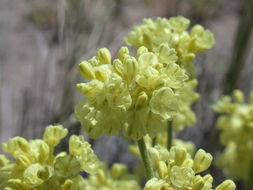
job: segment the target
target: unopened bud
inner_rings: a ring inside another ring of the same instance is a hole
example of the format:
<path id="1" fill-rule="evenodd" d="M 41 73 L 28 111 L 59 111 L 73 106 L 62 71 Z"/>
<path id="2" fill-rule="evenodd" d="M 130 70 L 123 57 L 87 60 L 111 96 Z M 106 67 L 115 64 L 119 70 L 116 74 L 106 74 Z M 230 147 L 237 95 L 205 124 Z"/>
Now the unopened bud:
<path id="1" fill-rule="evenodd" d="M 244 96 L 242 92 L 243 91 L 238 90 L 234 90 L 233 93 L 234 99 L 239 103 L 243 103 L 244 101 Z"/>
<path id="2" fill-rule="evenodd" d="M 204 28 L 200 25 L 197 25 L 193 26 L 193 27 L 191 31 L 191 35 L 196 35 L 196 36 L 204 32 Z"/>
<path id="3" fill-rule="evenodd" d="M 28 167 L 31 163 L 28 157 L 27 157 L 23 155 L 19 155 L 16 159 L 16 163 L 20 168 L 24 169 Z"/>
<path id="4" fill-rule="evenodd" d="M 93 67 L 92 66 L 89 62 L 85 61 L 84 61 L 80 63 L 78 67 L 79 71 L 83 77 L 89 80 L 95 79 L 94 78 L 95 76 Z"/>
<path id="5" fill-rule="evenodd" d="M 202 190 L 205 185 L 205 183 L 202 178 L 201 176 L 196 176 L 194 179 L 194 184 L 193 182 L 192 190 Z"/>
<path id="6" fill-rule="evenodd" d="M 118 59 L 122 61 L 124 60 L 125 55 L 129 55 L 129 49 L 125 46 L 124 46 L 120 48 L 118 52 Z"/>
<path id="7" fill-rule="evenodd" d="M 95 71 L 96 80 L 97 79 L 100 81 L 104 82 L 107 78 L 106 74 L 103 70 L 99 70 L 99 69 Z"/>
<path id="8" fill-rule="evenodd" d="M 143 90 L 139 95 L 136 101 L 135 109 L 136 108 L 137 109 L 145 105 L 146 105 L 146 104 L 148 100 L 148 96 Z"/>
<path id="9" fill-rule="evenodd" d="M 65 180 L 64 184 L 61 186 L 63 190 L 70 190 L 72 185 L 73 185 L 73 181 L 69 179 Z"/>
<path id="10" fill-rule="evenodd" d="M 194 163 L 193 168 L 196 173 L 198 173 L 204 171 L 210 167 L 212 160 L 213 159 L 211 154 L 207 153 L 202 149 L 200 149 L 200 151 L 199 149 L 195 155 L 194 159 Z"/>
<path id="11" fill-rule="evenodd" d="M 138 68 L 138 64 L 137 61 L 133 58 L 129 58 L 125 60 L 124 65 L 124 69 L 126 77 L 129 80 L 127 81 L 132 81 L 135 77 L 137 73 Z"/>
<path id="12" fill-rule="evenodd" d="M 122 176 L 127 173 L 127 167 L 125 165 L 121 164 L 113 164 L 111 172 L 113 178 L 117 178 Z"/>
<path id="13" fill-rule="evenodd" d="M 87 95 L 89 94 L 89 91 L 90 93 L 93 89 L 93 87 L 85 83 L 80 83 L 76 85 L 77 88 L 82 94 Z"/>
<path id="14" fill-rule="evenodd" d="M 213 177 L 209 174 L 208 174 L 204 176 L 203 179 L 204 181 L 212 184 L 213 182 Z"/>
<path id="15" fill-rule="evenodd" d="M 140 46 L 142 47 L 138 48 L 137 53 L 137 58 L 138 58 L 143 54 L 148 52 L 148 49 L 144 46 Z"/>
<path id="16" fill-rule="evenodd" d="M 118 59 L 115 59 L 113 62 L 113 66 L 117 73 L 121 75 L 123 75 L 124 71 L 122 62 Z"/>
<path id="17" fill-rule="evenodd" d="M 99 60 L 102 64 L 110 64 L 111 62 L 111 55 L 110 51 L 106 48 L 102 48 L 98 50 L 97 55 L 97 56 Z"/>
<path id="18" fill-rule="evenodd" d="M 235 190 L 236 189 L 236 185 L 235 184 L 232 180 L 226 180 L 223 182 L 217 187 L 216 188 L 215 190 Z"/>
<path id="19" fill-rule="evenodd" d="M 174 148 L 173 146 L 171 151 L 174 152 L 174 157 L 176 165 L 180 165 L 178 166 L 183 165 L 181 164 L 185 161 L 187 153 L 187 152 L 185 148 L 175 146 Z"/>
<path id="20" fill-rule="evenodd" d="M 9 161 L 6 157 L 6 156 L 0 154 L 0 167 L 4 166 L 9 163 Z"/>
<path id="21" fill-rule="evenodd" d="M 165 162 L 163 161 L 159 161 L 158 166 L 158 172 L 159 176 L 161 179 L 165 178 L 168 174 L 168 168 Z"/>

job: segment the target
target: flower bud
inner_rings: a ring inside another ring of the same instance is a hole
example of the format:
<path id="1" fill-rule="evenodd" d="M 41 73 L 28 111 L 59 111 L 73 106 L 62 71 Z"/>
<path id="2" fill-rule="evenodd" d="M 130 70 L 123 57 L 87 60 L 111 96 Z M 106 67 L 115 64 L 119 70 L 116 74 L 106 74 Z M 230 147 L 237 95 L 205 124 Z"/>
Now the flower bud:
<path id="1" fill-rule="evenodd" d="M 93 87 L 85 83 L 80 83 L 76 85 L 77 89 L 83 94 L 86 95 L 93 89 Z"/>
<path id="2" fill-rule="evenodd" d="M 21 137 L 15 137 L 13 138 L 12 138 L 6 142 L 4 143 L 2 143 L 2 149 L 6 152 L 13 155 L 15 157 L 21 153 L 28 153 L 30 151 L 30 147 L 29 144 L 26 139 L 25 139 Z"/>
<path id="3" fill-rule="evenodd" d="M 238 90 L 234 90 L 233 93 L 233 94 L 235 101 L 237 101 L 239 103 L 244 103 L 244 96 L 242 92 L 243 91 Z"/>
<path id="4" fill-rule="evenodd" d="M 96 79 L 97 79 L 102 82 L 104 82 L 107 78 L 107 77 L 106 73 L 102 70 L 97 69 L 95 72 Z"/>
<path id="5" fill-rule="evenodd" d="M 160 190 L 174 190 L 172 186 L 171 188 L 169 184 L 164 184 L 161 188 Z"/>
<path id="6" fill-rule="evenodd" d="M 63 126 L 61 125 L 50 125 L 46 127 L 43 137 L 43 140 L 50 146 L 55 147 L 60 141 L 62 139 L 67 135 L 68 131 L 67 129 L 63 128 Z"/>
<path id="7" fill-rule="evenodd" d="M 0 167 L 7 165 L 9 162 L 10 161 L 6 158 L 7 157 L 1 154 L 0 155 Z"/>
<path id="8" fill-rule="evenodd" d="M 45 163 L 47 160 L 50 154 L 50 152 L 48 144 L 43 141 L 38 141 L 38 144 L 37 144 L 39 148 L 38 147 L 39 156 L 38 158 L 41 163 Z"/>
<path id="9" fill-rule="evenodd" d="M 144 46 L 140 46 L 142 47 L 138 48 L 137 53 L 137 58 L 138 58 L 143 54 L 148 52 L 148 49 Z"/>
<path id="10" fill-rule="evenodd" d="M 148 100 L 148 96 L 143 90 L 139 95 L 136 101 L 135 108 L 136 109 L 138 109 L 143 106 L 147 104 Z"/>
<path id="11" fill-rule="evenodd" d="M 193 160 L 190 158 L 186 158 L 183 162 L 181 166 L 188 167 L 192 167 L 193 165 Z"/>
<path id="12" fill-rule="evenodd" d="M 80 63 L 78 67 L 79 71 L 83 77 L 89 80 L 91 80 L 95 78 L 94 70 L 92 66 L 89 62 L 85 61 L 84 61 Z"/>
<path id="13" fill-rule="evenodd" d="M 96 174 L 97 176 L 97 180 L 98 178 L 99 183 L 106 183 L 106 180 L 107 176 L 106 176 L 104 171 L 103 170 L 99 170 Z"/>
<path id="14" fill-rule="evenodd" d="M 121 164 L 113 164 L 111 171 L 111 174 L 113 178 L 117 178 L 122 176 L 126 174 L 127 172 L 127 167 L 125 165 Z"/>
<path id="15" fill-rule="evenodd" d="M 113 66 L 117 73 L 122 76 L 124 73 L 123 65 L 121 61 L 119 59 L 115 59 L 113 62 Z"/>
<path id="16" fill-rule="evenodd" d="M 148 181 L 147 182 L 145 185 L 144 190 L 159 190 L 165 186 L 163 185 L 168 185 L 166 181 L 165 180 L 161 180 L 157 178 L 153 178 Z"/>
<path id="17" fill-rule="evenodd" d="M 18 166 L 19 167 L 23 169 L 27 168 L 30 164 L 31 166 L 31 162 L 28 157 L 23 155 L 19 155 L 16 159 L 16 163 Z"/>
<path id="18" fill-rule="evenodd" d="M 124 46 L 120 48 L 118 52 L 118 59 L 122 61 L 124 60 L 125 55 L 129 55 L 129 49 L 125 46 Z"/>
<path id="19" fill-rule="evenodd" d="M 73 181 L 69 179 L 65 180 L 64 184 L 61 186 L 63 190 L 71 190 L 71 186 L 73 185 Z"/>
<path id="20" fill-rule="evenodd" d="M 216 188 L 215 190 L 235 190 L 236 188 L 236 186 L 232 180 L 226 180 L 223 182 L 217 187 Z"/>
<path id="21" fill-rule="evenodd" d="M 194 53 L 188 53 L 184 55 L 183 58 L 183 62 L 189 63 L 193 61 L 195 58 L 196 57 Z"/>
<path id="22" fill-rule="evenodd" d="M 198 25 L 196 25 L 192 28 L 191 33 L 192 36 L 197 35 L 195 36 L 199 35 L 199 34 L 204 32 L 204 28 L 200 25 L 196 24 Z"/>
<path id="23" fill-rule="evenodd" d="M 124 63 L 124 70 L 127 80 L 130 81 L 134 80 L 135 77 L 137 73 L 138 68 L 138 64 L 136 60 L 133 58 L 129 58 L 125 60 Z"/>
<path id="24" fill-rule="evenodd" d="M 173 146 L 171 151 L 174 152 L 174 156 L 175 162 L 176 165 L 181 166 L 184 161 L 185 161 L 187 153 L 186 149 L 183 149 L 185 148 L 175 146 L 174 148 Z"/>
<path id="25" fill-rule="evenodd" d="M 158 166 L 158 173 L 160 178 L 163 179 L 168 175 L 168 168 L 165 162 L 163 161 L 159 161 Z"/>
<path id="26" fill-rule="evenodd" d="M 204 181 L 212 184 L 213 182 L 213 177 L 209 174 L 208 174 L 204 176 L 203 179 Z"/>
<path id="27" fill-rule="evenodd" d="M 193 182 L 192 190 L 202 190 L 205 185 L 205 183 L 202 178 L 201 176 L 196 176 L 194 179 L 194 184 Z"/>
<path id="28" fill-rule="evenodd" d="M 193 168 L 196 173 L 198 173 L 204 171 L 210 167 L 211 163 L 213 158 L 212 158 L 211 154 L 207 153 L 202 149 L 200 149 L 200 151 L 199 149 L 195 155 L 194 159 L 194 163 Z"/>
<path id="29" fill-rule="evenodd" d="M 110 51 L 106 48 L 102 48 L 98 50 L 97 54 L 98 60 L 99 58 L 100 63 L 105 64 L 110 64 L 111 62 L 111 55 Z"/>

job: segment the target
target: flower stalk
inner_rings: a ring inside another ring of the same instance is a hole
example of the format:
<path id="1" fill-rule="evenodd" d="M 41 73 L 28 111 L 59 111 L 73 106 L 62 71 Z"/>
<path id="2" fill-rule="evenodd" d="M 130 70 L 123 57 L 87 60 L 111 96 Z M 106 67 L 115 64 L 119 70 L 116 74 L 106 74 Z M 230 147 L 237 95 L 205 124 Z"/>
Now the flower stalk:
<path id="1" fill-rule="evenodd" d="M 173 133 L 173 121 L 172 120 L 168 122 L 167 133 L 167 148 L 169 151 L 172 145 Z"/>
<path id="2" fill-rule="evenodd" d="M 148 154 L 147 148 L 143 138 L 141 138 L 141 139 L 137 141 L 138 146 L 143 162 L 144 166 L 146 170 L 146 175 L 148 179 L 150 179 L 154 177 L 154 175 L 152 167 L 150 158 Z"/>

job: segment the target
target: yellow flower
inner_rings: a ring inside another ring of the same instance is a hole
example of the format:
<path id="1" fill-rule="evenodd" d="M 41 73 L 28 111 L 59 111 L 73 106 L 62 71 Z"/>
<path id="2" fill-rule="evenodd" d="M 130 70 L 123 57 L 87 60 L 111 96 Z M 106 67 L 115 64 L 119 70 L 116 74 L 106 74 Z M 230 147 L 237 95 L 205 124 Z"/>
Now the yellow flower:
<path id="1" fill-rule="evenodd" d="M 190 32 L 186 31 L 190 24 L 190 22 L 188 19 L 181 16 L 176 17 L 172 17 L 168 19 L 164 18 L 148 19 L 144 19 L 141 25 L 134 27 L 129 33 L 125 40 L 128 45 L 133 46 L 137 48 L 143 46 L 147 47 L 149 51 L 156 52 L 159 56 L 161 61 L 165 63 L 169 62 L 170 58 L 167 56 L 173 51 L 175 51 L 177 56 L 170 57 L 178 64 L 187 70 L 191 77 L 194 77 L 195 67 L 193 63 L 196 53 L 199 53 L 211 48 L 215 42 L 213 35 L 210 31 L 204 29 L 201 25 L 194 25 Z"/>
<path id="2" fill-rule="evenodd" d="M 21 137 L 15 137 L 2 144 L 2 149 L 13 157 L 12 161 L 1 155 L 0 156 L 0 188 L 6 190 L 21 190 L 44 189 L 57 190 L 62 188 L 68 190 L 85 189 L 84 179 L 81 177 L 80 172 L 94 173 L 101 167 L 101 163 L 95 155 L 88 142 L 84 141 L 83 137 L 74 135 L 70 137 L 69 148 L 70 155 L 65 152 L 61 152 L 55 155 L 54 152 L 55 147 L 60 141 L 63 138 L 67 135 L 68 130 L 63 128 L 61 125 L 51 125 L 46 127 L 43 137 L 43 140 L 39 139 L 31 140 L 28 141 Z"/>
<path id="3" fill-rule="evenodd" d="M 168 53 L 166 52 L 169 47 L 166 45 L 161 45 L 159 54 L 148 52 L 145 47 L 140 47 L 137 51 L 137 58 L 130 55 L 127 47 L 120 48 L 118 52 L 118 58 L 112 61 L 107 50 L 103 49 L 98 52 L 104 52 L 104 56 L 94 56 L 91 60 L 82 62 L 80 67 L 82 67 L 81 73 L 84 77 L 87 75 L 86 79 L 91 79 L 90 82 L 77 84 L 79 91 L 87 97 L 77 104 L 75 111 L 77 120 L 80 120 L 84 129 L 92 138 L 96 138 L 103 133 L 107 135 L 117 135 L 121 129 L 124 135 L 132 139 L 137 140 L 147 134 L 154 136 L 159 132 L 164 130 L 167 121 L 172 119 L 179 111 L 179 105 L 185 102 L 179 94 L 184 90 L 188 77 L 183 69 L 175 63 L 176 59 L 176 52 L 170 48 Z M 96 71 L 101 71 L 101 74 L 96 75 Z M 160 61 L 167 59 L 166 64 Z M 95 72 L 94 76 L 86 73 L 92 73 Z M 87 63 L 87 67 L 83 65 Z M 191 87 L 189 89 L 194 90 Z"/>
<path id="4" fill-rule="evenodd" d="M 183 146 L 173 146 L 169 151 L 165 148 L 161 146 L 157 145 L 154 147 L 150 147 L 148 148 L 150 156 L 152 161 L 153 167 L 155 169 L 156 173 L 155 177 L 149 180 L 145 185 L 144 190 L 160 190 L 166 187 L 167 188 L 182 190 L 186 189 L 193 190 L 211 190 L 214 188 L 212 187 L 213 179 L 210 174 L 203 176 L 197 174 L 206 170 L 210 165 L 212 160 L 212 156 L 208 153 L 203 150 L 198 150 L 193 159 Z M 226 180 L 215 189 L 216 190 L 224 189 L 229 190 L 235 190 L 235 184 L 230 180 Z"/>
<path id="5" fill-rule="evenodd" d="M 213 107 L 216 112 L 220 114 L 220 115 L 217 121 L 217 126 L 221 131 L 220 139 L 221 143 L 226 147 L 223 153 L 221 153 L 218 159 L 218 163 L 219 167 L 223 168 L 227 176 L 242 178 L 243 179 L 247 179 L 248 171 L 249 173 L 250 162 L 253 158 L 252 154 L 253 150 L 253 103 L 250 96 L 248 104 L 245 102 L 243 93 L 239 90 L 235 90 L 232 97 L 226 96 L 222 97 Z"/>

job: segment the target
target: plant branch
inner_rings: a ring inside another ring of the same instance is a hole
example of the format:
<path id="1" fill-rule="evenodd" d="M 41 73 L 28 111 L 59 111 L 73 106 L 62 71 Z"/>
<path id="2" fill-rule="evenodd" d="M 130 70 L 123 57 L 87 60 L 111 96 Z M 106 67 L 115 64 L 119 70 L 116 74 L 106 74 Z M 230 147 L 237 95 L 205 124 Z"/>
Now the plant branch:
<path id="1" fill-rule="evenodd" d="M 146 175 L 148 179 L 150 179 L 154 177 L 154 175 L 152 167 L 150 158 L 148 154 L 148 152 L 146 146 L 146 145 L 143 138 L 141 138 L 141 139 L 137 141 L 138 146 L 143 162 L 144 166 L 146 170 Z"/>

